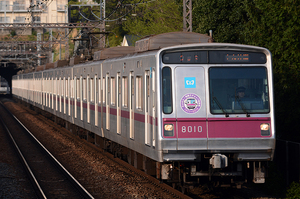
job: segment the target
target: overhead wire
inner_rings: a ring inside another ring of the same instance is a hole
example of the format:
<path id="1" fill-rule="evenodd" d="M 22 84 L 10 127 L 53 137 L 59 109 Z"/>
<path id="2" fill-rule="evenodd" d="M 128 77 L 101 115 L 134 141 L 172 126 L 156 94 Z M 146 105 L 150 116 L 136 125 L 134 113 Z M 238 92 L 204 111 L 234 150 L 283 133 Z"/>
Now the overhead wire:
<path id="1" fill-rule="evenodd" d="M 121 2 L 119 1 L 115 9 L 110 13 L 108 17 L 106 17 L 103 19 L 102 19 L 97 16 L 91 11 L 91 12 L 93 15 L 94 16 L 100 20 L 95 20 L 89 19 L 82 14 L 80 10 L 79 13 L 85 20 L 96 22 L 101 22 L 101 21 L 105 22 L 109 22 L 116 21 L 124 17 L 130 13 L 135 7 L 136 6 L 141 5 L 139 4 L 144 4 L 156 1 L 157 0 L 153 0 L 147 1 L 146 2 L 141 0 L 137 3 L 127 4 L 122 4 L 122 3 L 124 0 Z M 113 19 L 107 19 L 113 14 L 120 8 L 123 6 L 123 7 L 128 6 L 132 6 L 132 9 L 131 9 L 123 15 L 117 18 Z"/>

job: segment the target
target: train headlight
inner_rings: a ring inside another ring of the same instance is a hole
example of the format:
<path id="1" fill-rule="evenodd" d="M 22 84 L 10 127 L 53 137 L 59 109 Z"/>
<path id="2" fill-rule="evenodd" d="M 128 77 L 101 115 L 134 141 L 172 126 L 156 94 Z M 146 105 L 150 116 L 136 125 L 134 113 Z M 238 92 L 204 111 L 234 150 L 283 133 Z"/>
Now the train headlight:
<path id="1" fill-rule="evenodd" d="M 270 134 L 270 125 L 267 123 L 262 123 L 260 126 L 261 131 L 261 135 L 264 136 L 269 136 Z"/>
<path id="2" fill-rule="evenodd" d="M 173 131 L 173 124 L 165 124 L 164 126 L 164 130 L 167 131 Z"/>
<path id="3" fill-rule="evenodd" d="M 165 124 L 164 127 L 164 136 L 174 136 L 174 129 L 173 124 Z"/>

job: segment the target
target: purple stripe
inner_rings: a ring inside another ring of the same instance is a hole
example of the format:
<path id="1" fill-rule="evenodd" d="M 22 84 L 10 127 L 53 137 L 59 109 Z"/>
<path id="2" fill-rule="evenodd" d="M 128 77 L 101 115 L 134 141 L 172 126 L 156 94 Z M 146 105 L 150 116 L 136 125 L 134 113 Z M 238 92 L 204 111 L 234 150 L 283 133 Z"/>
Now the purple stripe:
<path id="1" fill-rule="evenodd" d="M 143 114 L 138 113 L 134 113 L 134 120 L 140 122 L 145 123 L 145 115 Z M 125 110 L 121 110 L 121 117 L 128 119 L 130 119 L 130 112 Z M 77 106 L 78 107 L 80 107 L 80 101 L 75 100 L 75 101 L 72 99 L 70 100 L 70 104 L 74 106 L 75 102 Z M 110 114 L 113 115 L 117 116 L 117 109 L 115 108 L 110 108 Z M 152 116 L 148 116 L 148 121 L 146 121 L 152 125 L 153 125 L 153 118 Z M 90 104 L 90 110 L 95 111 L 95 106 L 94 104 Z M 83 108 L 87 109 L 87 103 L 83 102 Z M 158 121 L 156 117 L 155 119 L 155 123 L 156 127 L 158 125 Z M 98 106 L 98 112 L 101 112 L 101 106 Z M 104 105 L 103 107 L 103 111 L 105 114 L 106 110 L 106 108 Z M 68 104 L 68 99 L 66 97 L 66 104 Z M 56 101 L 55 95 L 53 95 L 54 97 L 54 101 Z M 62 100 L 60 101 L 64 102 L 62 97 Z"/>

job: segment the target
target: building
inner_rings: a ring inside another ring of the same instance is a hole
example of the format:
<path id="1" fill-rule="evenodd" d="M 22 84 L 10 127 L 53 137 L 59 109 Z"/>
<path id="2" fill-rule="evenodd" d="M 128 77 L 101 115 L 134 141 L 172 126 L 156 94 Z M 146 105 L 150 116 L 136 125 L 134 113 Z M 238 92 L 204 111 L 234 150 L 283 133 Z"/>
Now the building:
<path id="1" fill-rule="evenodd" d="M 141 38 L 140 36 L 132 35 L 125 35 L 123 38 L 123 42 L 122 40 L 121 46 L 135 46 L 135 42 Z"/>
<path id="2" fill-rule="evenodd" d="M 68 0 L 10 0 L 0 0 L 0 23 L 32 23 L 30 22 L 39 23 L 68 23 L 68 10 L 67 8 Z M 21 32 L 23 34 L 31 34 L 31 30 L 26 30 L 25 32 L 20 30 L 16 30 L 17 34 Z M 9 34 L 9 30 L 0 30 L 0 34 Z"/>

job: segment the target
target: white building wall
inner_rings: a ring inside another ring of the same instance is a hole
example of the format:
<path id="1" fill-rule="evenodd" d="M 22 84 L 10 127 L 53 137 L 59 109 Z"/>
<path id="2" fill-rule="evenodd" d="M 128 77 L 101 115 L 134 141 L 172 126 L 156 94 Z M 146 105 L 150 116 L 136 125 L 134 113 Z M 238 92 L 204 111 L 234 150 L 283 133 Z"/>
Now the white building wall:
<path id="1" fill-rule="evenodd" d="M 47 1 L 37 0 L 33 0 L 33 5 L 30 6 L 30 0 L 0 0 L 0 23 L 27 23 L 32 22 L 32 18 L 36 23 L 68 23 L 67 12 L 67 8 L 68 0 L 57 0 Z M 29 7 L 31 7 L 32 13 L 28 12 Z M 1 35 L 1 30 L 0 33 Z"/>

